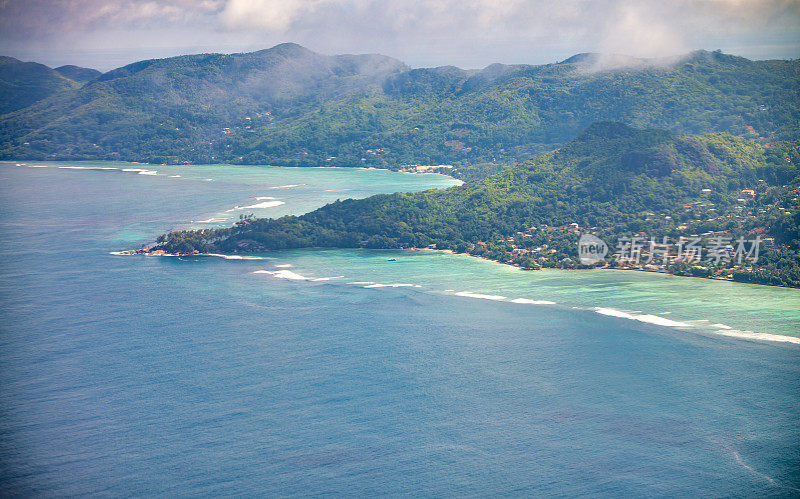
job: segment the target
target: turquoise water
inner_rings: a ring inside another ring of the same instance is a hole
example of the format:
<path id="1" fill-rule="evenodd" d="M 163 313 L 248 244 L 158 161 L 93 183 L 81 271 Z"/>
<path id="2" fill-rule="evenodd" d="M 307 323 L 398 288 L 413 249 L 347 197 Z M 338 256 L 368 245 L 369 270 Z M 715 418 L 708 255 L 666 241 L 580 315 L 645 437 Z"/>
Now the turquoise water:
<path id="1" fill-rule="evenodd" d="M 723 335 L 796 342 L 800 332 L 800 290 L 741 284 L 732 282 L 679 277 L 663 274 L 627 271 L 579 271 L 545 270 L 532 272 L 468 256 L 431 251 L 315 250 L 275 252 L 275 264 L 289 264 L 296 274 L 307 277 L 338 277 L 333 282 L 345 284 L 350 283 L 409 284 L 437 294 L 460 295 L 485 295 L 485 299 L 551 302 L 540 306 L 587 310 L 626 314 L 633 320 L 670 325 L 683 334 Z M 274 265 L 249 262 L 249 267 L 275 270 Z M 523 302 L 519 307 L 533 306 Z"/>
<path id="2" fill-rule="evenodd" d="M 121 257 L 109 253 L 137 246 L 172 228 L 223 225 L 243 213 L 270 216 L 303 212 L 333 199 L 453 185 L 453 179 L 367 170 L 205 166 L 177 167 L 134 165 L 157 175 L 120 171 L 132 165 L 107 163 L 41 163 L 46 169 L 4 163 L 0 167 L 0 298 L 3 304 L 0 320 L 0 488 L 4 495 L 366 495 L 633 495 L 796 496 L 800 491 L 800 348 L 794 343 L 743 340 L 719 334 L 733 331 L 798 336 L 799 291 L 633 272 L 526 272 L 478 259 L 435 252 L 309 250 L 250 255 L 254 259 Z M 58 169 L 57 165 L 119 169 L 115 170 Z M 238 208 L 271 201 L 285 204 L 259 208 Z M 652 324 L 666 320 L 682 323 L 674 328 Z M 512 303 L 520 298 L 553 304 Z"/>

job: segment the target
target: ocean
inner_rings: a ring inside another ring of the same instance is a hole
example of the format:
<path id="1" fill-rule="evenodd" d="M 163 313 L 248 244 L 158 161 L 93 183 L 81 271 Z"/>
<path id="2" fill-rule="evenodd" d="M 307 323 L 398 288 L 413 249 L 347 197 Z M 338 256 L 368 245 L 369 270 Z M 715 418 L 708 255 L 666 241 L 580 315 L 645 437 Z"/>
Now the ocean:
<path id="1" fill-rule="evenodd" d="M 449 177 L 359 169 L 136 165 L 105 162 L 4 162 L 0 164 L 0 493 L 5 496 L 152 496 L 263 495 L 276 496 L 453 495 L 754 496 L 798 497 L 800 484 L 800 290 L 778 288 L 628 271 L 526 271 L 466 256 L 429 251 L 297 250 L 238 256 L 166 257 L 119 256 L 112 253 L 142 246 L 166 230 L 226 226 L 243 214 L 274 216 L 303 213 L 333 200 L 456 185 Z"/>

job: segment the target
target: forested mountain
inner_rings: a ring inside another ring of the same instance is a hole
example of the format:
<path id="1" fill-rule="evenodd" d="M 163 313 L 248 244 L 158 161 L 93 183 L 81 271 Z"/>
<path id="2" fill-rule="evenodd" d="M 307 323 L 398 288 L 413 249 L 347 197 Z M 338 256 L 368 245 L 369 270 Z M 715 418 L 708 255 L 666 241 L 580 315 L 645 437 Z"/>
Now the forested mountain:
<path id="1" fill-rule="evenodd" d="M 299 217 L 290 216 L 279 219 L 243 220 L 235 228 L 212 231 L 176 232 L 161 237 L 156 248 L 170 252 L 229 252 L 308 247 L 408 248 L 430 246 L 470 253 L 529 268 L 575 266 L 578 232 L 592 232 L 613 246 L 623 237 L 678 239 L 696 235 L 706 240 L 721 238 L 731 244 L 740 237 L 765 241 L 757 266 L 729 258 L 729 262 L 671 262 L 661 270 L 694 275 L 722 274 L 743 281 L 800 286 L 800 168 L 800 143 L 777 143 L 767 147 L 724 134 L 697 136 L 679 135 L 663 130 L 638 130 L 619 123 L 597 123 L 560 149 L 494 175 L 453 188 L 410 194 L 381 195 L 361 200 L 341 200 Z M 607 262 L 616 264 L 610 254 Z"/>
<path id="2" fill-rule="evenodd" d="M 99 77 L 102 73 L 96 69 L 80 67 L 73 65 L 65 65 L 53 69 L 54 71 L 69 79 L 79 83 L 85 83 Z"/>
<path id="3" fill-rule="evenodd" d="M 396 169 L 409 164 L 454 164 L 456 177 L 474 178 L 552 149 L 569 140 L 592 122 L 607 120 L 692 134 L 722 131 L 766 142 L 796 137 L 800 120 L 800 61 L 753 61 L 717 52 L 698 51 L 672 59 L 651 60 L 581 54 L 559 63 L 538 66 L 493 64 L 479 71 L 450 67 L 411 69 L 397 60 L 377 55 L 323 56 L 291 43 L 243 54 L 203 54 L 137 62 L 95 78 L 80 88 L 61 91 L 28 107 L 0 117 L 0 158 L 114 159 L 176 163 L 223 162 L 286 165 L 372 166 Z"/>
<path id="4" fill-rule="evenodd" d="M 33 62 L 23 62 L 11 57 L 0 56 L 0 115 L 27 107 L 36 102 L 57 93 L 72 90 L 79 87 L 88 80 L 100 75 L 100 71 L 74 66 L 63 66 L 54 70 L 44 65 Z"/>

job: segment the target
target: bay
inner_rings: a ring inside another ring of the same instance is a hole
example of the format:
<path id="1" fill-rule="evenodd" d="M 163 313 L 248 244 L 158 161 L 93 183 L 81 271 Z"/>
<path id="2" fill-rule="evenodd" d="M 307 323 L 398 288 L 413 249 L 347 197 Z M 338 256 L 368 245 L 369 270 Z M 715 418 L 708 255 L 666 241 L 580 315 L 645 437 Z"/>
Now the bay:
<path id="1" fill-rule="evenodd" d="M 460 255 L 431 252 L 344 250 L 299 250 L 250 255 L 254 259 L 121 257 L 109 253 L 137 246 L 170 229 L 226 225 L 247 212 L 266 217 L 301 213 L 334 199 L 451 186 L 453 179 L 370 170 L 47 162 L 40 168 L 0 164 L 0 298 L 3 304 L 0 320 L 0 482 L 4 495 L 84 495 L 160 496 L 230 494 L 259 495 L 754 495 L 795 496 L 800 486 L 800 349 L 794 343 L 741 340 L 719 334 L 731 330 L 798 337 L 798 291 L 635 272 L 528 272 Z M 679 327 L 660 327 L 647 315 L 682 323 Z M 272 200 L 285 204 L 245 209 Z M 632 319 L 597 312 L 626 312 Z M 547 304 L 512 303 L 519 298 Z"/>

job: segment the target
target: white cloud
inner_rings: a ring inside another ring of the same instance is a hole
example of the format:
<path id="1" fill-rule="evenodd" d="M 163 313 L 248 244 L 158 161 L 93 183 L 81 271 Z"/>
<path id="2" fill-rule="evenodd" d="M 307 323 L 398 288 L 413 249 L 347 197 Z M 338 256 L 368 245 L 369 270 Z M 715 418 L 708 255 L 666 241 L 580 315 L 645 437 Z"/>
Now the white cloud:
<path id="1" fill-rule="evenodd" d="M 241 28 L 249 29 L 256 28 L 282 32 L 286 31 L 296 22 L 310 15 L 314 15 L 316 10 L 324 2 L 320 0 L 229 0 L 220 13 L 220 18 L 224 26 L 232 29 Z"/>
<path id="2" fill-rule="evenodd" d="M 0 3 L 0 53 L 5 46 L 45 54 L 69 46 L 75 50 L 99 46 L 128 47 L 132 53 L 143 48 L 157 48 L 167 55 L 189 50 L 222 51 L 264 48 L 283 41 L 293 41 L 325 53 L 379 52 L 398 57 L 414 65 L 455 64 L 474 68 L 493 62 L 547 62 L 579 52 L 599 51 L 641 56 L 661 56 L 699 48 L 737 49 L 744 55 L 754 57 L 800 57 L 800 0 L 339 0 L 75 0 L 56 2 L 49 0 L 7 0 Z"/>
<path id="3" fill-rule="evenodd" d="M 397 37 L 423 37 L 448 36 L 455 41 L 466 38 L 490 39 L 499 35 L 512 35 L 525 42 L 556 38 L 583 45 L 589 50 L 609 50 L 642 55 L 660 55 L 685 50 L 702 35 L 747 33 L 760 30 L 800 31 L 800 0 L 637 0 L 564 0 L 557 2 L 536 0 L 228 0 L 220 15 L 221 24 L 228 30 L 262 30 L 289 34 L 313 31 L 323 37 L 356 38 L 364 34 Z"/>

